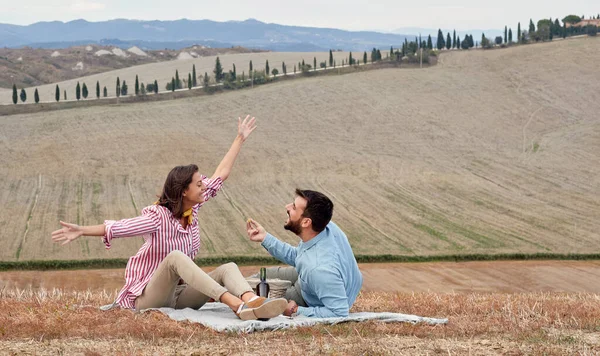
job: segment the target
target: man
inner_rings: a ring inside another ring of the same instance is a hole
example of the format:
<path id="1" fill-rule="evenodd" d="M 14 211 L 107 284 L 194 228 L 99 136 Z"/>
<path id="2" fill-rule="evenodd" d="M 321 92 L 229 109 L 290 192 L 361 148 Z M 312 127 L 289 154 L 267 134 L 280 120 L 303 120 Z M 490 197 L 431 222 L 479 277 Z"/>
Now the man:
<path id="1" fill-rule="evenodd" d="M 261 225 L 250 218 L 247 223 L 247 232 L 251 241 L 260 242 L 272 256 L 293 267 L 276 267 L 267 269 L 267 278 L 286 279 L 292 281 L 292 287 L 286 291 L 286 298 L 290 301 L 284 315 L 290 316 L 296 314 L 311 317 L 346 317 L 361 288 L 363 279 L 350 245 L 346 236 L 337 225 L 330 221 L 333 213 L 333 202 L 323 194 L 315 191 L 296 189 L 294 202 L 286 206 L 288 218 L 283 228 L 296 234 L 302 240 L 296 248 L 267 233 Z"/>

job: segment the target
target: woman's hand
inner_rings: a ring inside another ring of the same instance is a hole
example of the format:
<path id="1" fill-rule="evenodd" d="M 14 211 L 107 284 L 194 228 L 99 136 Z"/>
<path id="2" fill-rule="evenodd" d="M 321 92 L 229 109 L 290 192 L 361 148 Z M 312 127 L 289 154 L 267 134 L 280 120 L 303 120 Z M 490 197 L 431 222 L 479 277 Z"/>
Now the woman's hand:
<path id="1" fill-rule="evenodd" d="M 79 225 L 68 223 L 61 221 L 60 220 L 60 224 L 64 227 L 60 229 L 52 232 L 52 240 L 55 242 L 62 242 L 62 246 L 78 238 L 83 235 L 83 230 Z"/>
<path id="2" fill-rule="evenodd" d="M 238 118 L 238 137 L 239 137 L 244 141 L 246 140 L 251 133 L 255 130 L 257 126 L 255 124 L 255 117 L 250 118 L 250 115 L 246 115 L 248 116 L 242 121 L 241 118 Z"/>

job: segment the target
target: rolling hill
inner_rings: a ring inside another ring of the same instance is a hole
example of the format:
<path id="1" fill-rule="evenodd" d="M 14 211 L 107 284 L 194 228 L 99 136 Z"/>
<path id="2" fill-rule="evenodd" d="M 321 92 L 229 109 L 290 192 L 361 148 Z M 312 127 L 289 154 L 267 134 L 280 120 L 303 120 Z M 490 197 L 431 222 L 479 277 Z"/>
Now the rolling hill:
<path id="1" fill-rule="evenodd" d="M 600 100 L 598 64 L 600 41 L 594 37 L 487 51 L 459 51 L 442 54 L 437 66 L 424 69 L 387 69 L 346 75 L 300 79 L 217 95 L 159 102 L 85 108 L 3 117 L 0 126 L 0 204 L 5 207 L 0 213 L 0 260 L 115 258 L 131 256 L 141 244 L 140 238 L 117 240 L 107 252 L 98 238 L 87 238 L 63 247 L 52 244 L 50 235 L 61 219 L 82 224 L 99 224 L 105 219 L 132 217 L 155 199 L 169 170 L 176 165 L 196 162 L 204 174 L 211 174 L 234 137 L 237 117 L 250 113 L 258 118 L 258 129 L 247 142 L 222 193 L 202 209 L 200 219 L 202 239 L 201 256 L 263 255 L 263 248 L 247 241 L 244 231 L 245 218 L 252 217 L 289 243 L 297 243 L 296 237 L 283 230 L 286 203 L 292 201 L 294 188 L 317 189 L 329 195 L 335 203 L 334 220 L 345 230 L 356 253 L 420 255 L 517 252 L 588 253 L 600 249 Z"/>

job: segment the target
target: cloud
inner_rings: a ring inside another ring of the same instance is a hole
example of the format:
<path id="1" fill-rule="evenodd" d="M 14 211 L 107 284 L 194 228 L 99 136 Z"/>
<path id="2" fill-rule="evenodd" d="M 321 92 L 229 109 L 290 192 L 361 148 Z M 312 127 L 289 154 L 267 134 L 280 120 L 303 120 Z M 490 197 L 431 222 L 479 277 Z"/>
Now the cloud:
<path id="1" fill-rule="evenodd" d="M 88 12 L 98 10 L 102 10 L 106 8 L 106 5 L 103 3 L 88 1 L 76 1 L 71 4 L 70 9 L 73 12 Z"/>

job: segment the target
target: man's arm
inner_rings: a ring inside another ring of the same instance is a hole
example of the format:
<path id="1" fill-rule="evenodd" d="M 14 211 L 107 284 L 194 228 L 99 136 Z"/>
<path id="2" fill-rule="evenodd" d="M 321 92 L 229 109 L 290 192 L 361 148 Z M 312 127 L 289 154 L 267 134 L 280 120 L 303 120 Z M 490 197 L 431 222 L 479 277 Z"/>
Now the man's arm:
<path id="1" fill-rule="evenodd" d="M 296 248 L 286 243 L 279 240 L 272 235 L 268 234 L 264 228 L 257 222 L 252 219 L 248 219 L 246 223 L 247 225 L 247 233 L 250 240 L 256 242 L 260 242 L 263 247 L 274 257 L 287 264 L 295 267 L 295 261 L 297 253 Z"/>
<path id="2" fill-rule="evenodd" d="M 272 256 L 281 261 L 291 266 L 295 267 L 295 263 L 297 252 L 296 248 L 287 243 L 281 241 L 272 235 L 267 233 L 266 237 L 261 244 Z"/>
<path id="3" fill-rule="evenodd" d="M 309 317 L 327 318 L 334 317 L 345 317 L 349 315 L 349 306 L 344 284 L 342 277 L 338 270 L 332 266 L 320 266 L 310 271 L 307 282 L 310 289 L 318 298 L 323 306 L 307 307 L 298 307 L 297 314 L 302 315 Z"/>

